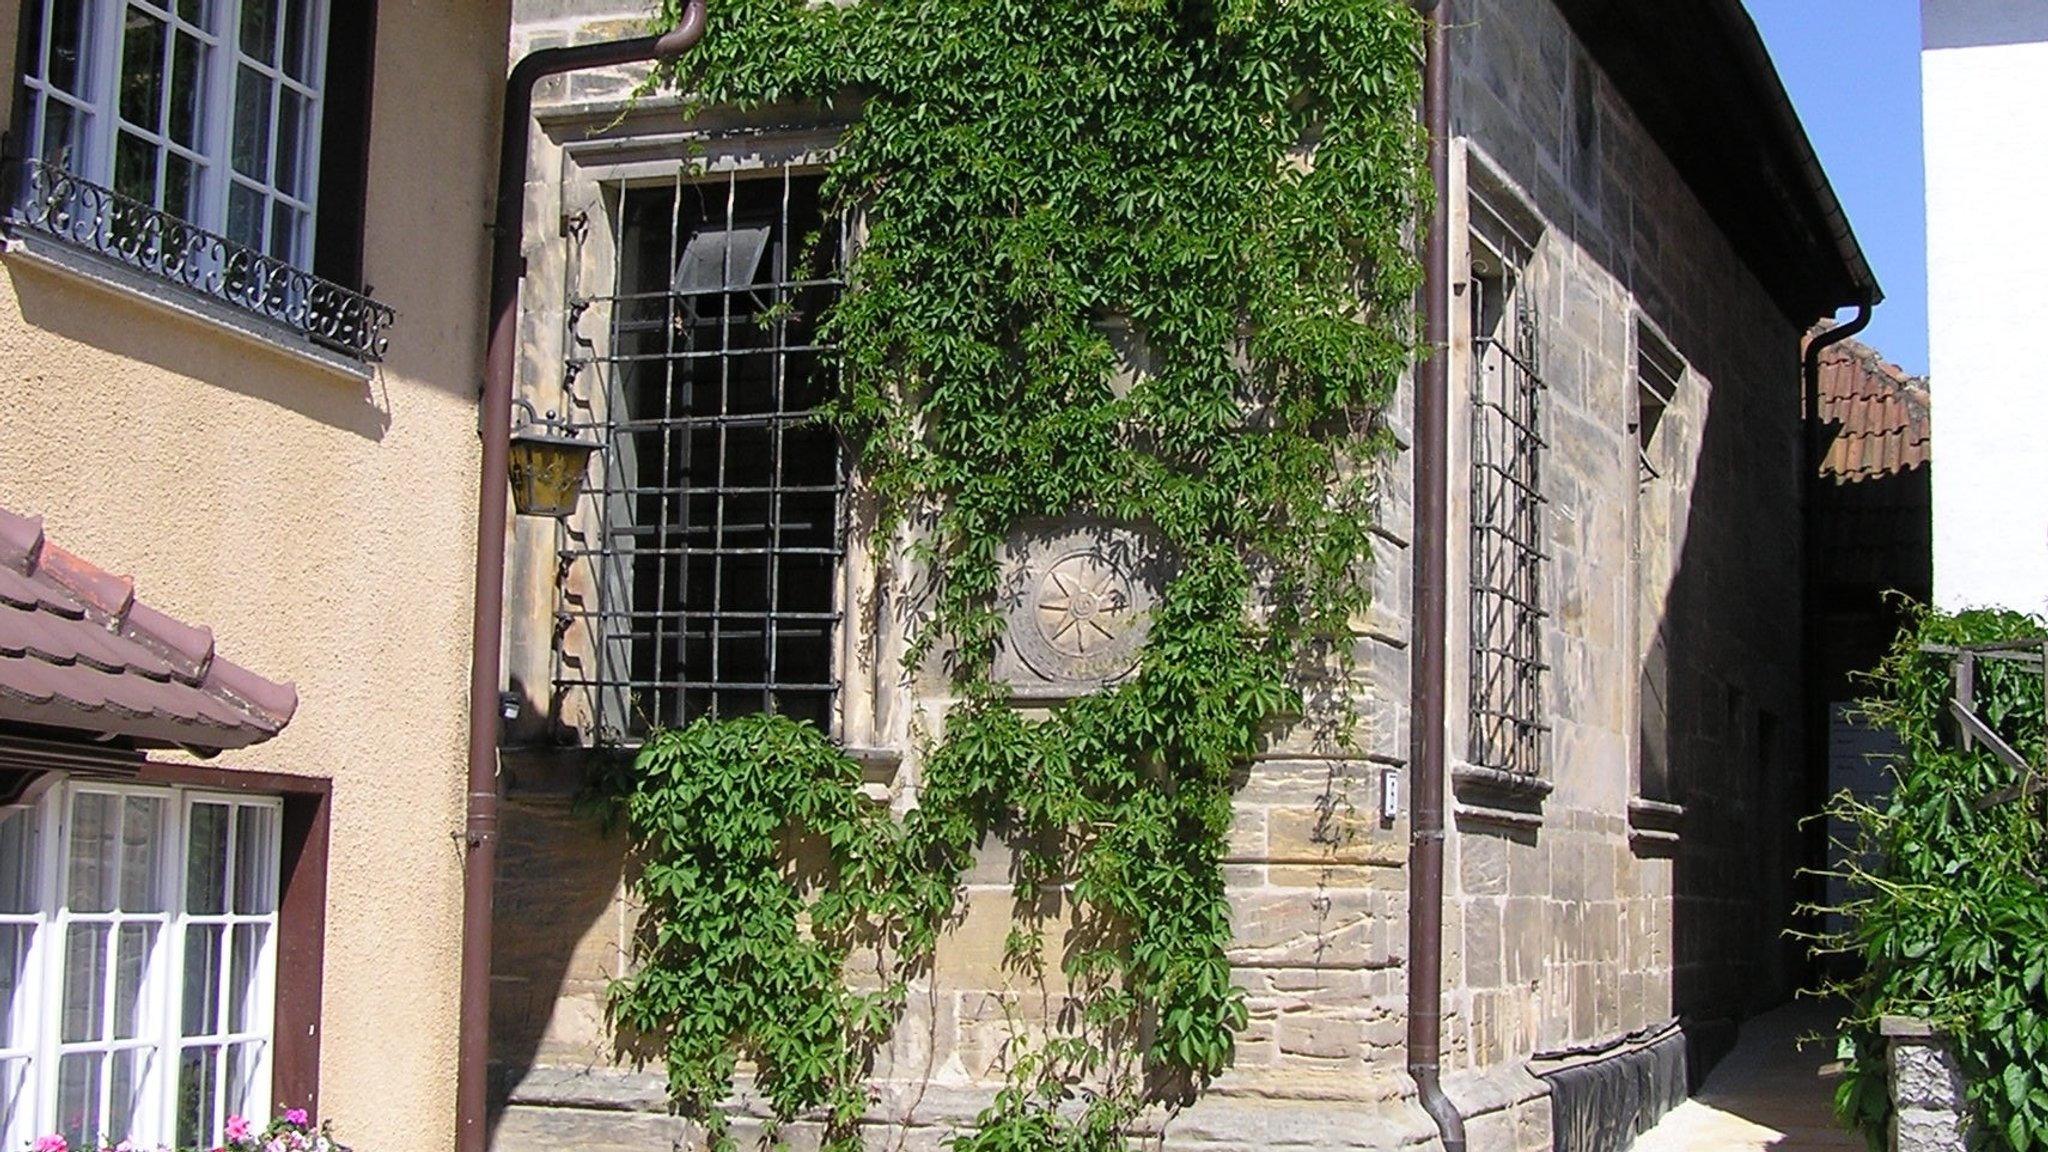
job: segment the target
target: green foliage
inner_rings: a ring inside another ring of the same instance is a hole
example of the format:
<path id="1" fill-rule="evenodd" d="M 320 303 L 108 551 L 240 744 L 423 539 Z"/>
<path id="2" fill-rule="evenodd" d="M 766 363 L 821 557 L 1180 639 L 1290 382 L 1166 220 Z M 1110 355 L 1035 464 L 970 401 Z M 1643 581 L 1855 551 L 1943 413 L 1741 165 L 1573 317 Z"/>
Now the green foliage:
<path id="1" fill-rule="evenodd" d="M 1039 924 L 1056 913 L 1072 920 L 1059 961 L 1081 1007 L 1045 1038 L 1012 1044 L 1008 1085 L 957 1148 L 1112 1150 L 1143 1105 L 1188 1099 L 1229 1064 L 1246 1009 L 1224 954 L 1231 937 L 1222 866 L 1232 784 L 1276 722 L 1300 716 L 1303 675 L 1346 658 L 1352 619 L 1366 606 L 1375 484 L 1392 442 L 1379 418 L 1411 353 L 1412 224 L 1419 196 L 1417 21 L 1403 0 L 713 0 L 706 40 L 661 80 L 710 105 L 857 104 L 859 115 L 831 162 L 826 194 L 861 226 L 843 297 L 824 320 L 843 380 L 831 417 L 857 449 L 861 476 L 928 572 L 933 600 L 912 658 L 944 661 L 957 701 L 921 758 L 918 806 L 899 823 L 864 805 L 852 766 L 817 735 L 769 718 L 698 724 L 651 741 L 628 788 L 647 913 L 640 969 L 614 1000 L 618 1023 L 662 1041 L 676 1099 L 708 1118 L 743 1055 L 782 1117 L 827 1107 L 835 1138 L 851 1140 L 864 1052 L 900 999 L 902 972 L 932 956 L 972 852 L 991 835 L 1017 848 L 1015 964 L 1040 963 Z M 1032 520 L 1076 515 L 1129 524 L 1153 536 L 1173 562 L 1135 676 L 1113 688 L 1028 715 L 991 679 L 999 558 L 1010 534 Z M 880 993 L 854 995 L 840 979 L 855 938 L 871 940 L 887 974 Z M 809 871 L 792 871 L 803 838 L 825 845 Z"/>
<path id="2" fill-rule="evenodd" d="M 2021 641 L 2048 641 L 2048 629 L 2038 619 L 2007 612 L 1968 612 L 1954 616 L 1925 611 L 1873 677 L 1878 693 L 1866 705 L 1872 723 L 1897 733 L 1904 747 L 1891 795 L 1879 809 L 1839 796 L 1830 811 L 1856 828 L 1867 867 L 1850 864 L 1854 896 L 1844 909 L 1854 925 L 1844 944 L 1860 956 L 1865 968 L 1847 987 L 1856 1008 L 1842 1043 L 1849 1070 L 1836 1094 L 1837 1115 L 1864 1130 L 1874 1148 L 1882 1148 L 1890 1110 L 1884 1040 L 1876 1033 L 1879 1016 L 1893 1014 L 1923 1017 L 1949 1033 L 1969 1084 L 1974 1120 L 1990 1147 L 2022 1152 L 2048 1147 L 2048 884 L 2043 878 L 2044 822 L 2039 798 L 1979 806 L 1981 801 L 2019 781 L 2019 774 L 1982 748 L 1963 751 L 1947 711 L 1954 692 L 1951 655 L 1921 651 L 1921 645 L 1959 646 Z M 1979 659 L 1974 680 L 1977 710 L 2030 765 L 2044 763 L 2043 677 L 2013 662 Z"/>

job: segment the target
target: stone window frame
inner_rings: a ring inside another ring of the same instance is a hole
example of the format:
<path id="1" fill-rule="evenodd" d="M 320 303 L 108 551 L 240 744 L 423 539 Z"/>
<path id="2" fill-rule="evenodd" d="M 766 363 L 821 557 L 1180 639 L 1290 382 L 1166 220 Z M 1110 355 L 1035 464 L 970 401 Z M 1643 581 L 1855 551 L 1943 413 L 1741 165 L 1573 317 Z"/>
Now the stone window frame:
<path id="1" fill-rule="evenodd" d="M 670 96 L 628 100 L 610 97 L 541 108 L 536 114 L 543 132 L 557 144 L 553 197 L 561 236 L 572 240 L 618 209 L 605 190 L 675 181 L 679 167 L 688 178 L 714 180 L 738 174 L 784 172 L 800 176 L 823 173 L 851 119 L 848 115 L 815 108 L 784 106 L 749 111 L 715 108 L 697 112 L 678 129 L 679 100 Z M 904 704 L 906 632 L 919 607 L 903 592 L 910 570 L 903 539 L 878 539 L 879 506 L 852 459 L 847 457 L 840 514 L 842 549 L 834 582 L 833 680 L 837 686 L 828 707 L 827 734 L 856 758 L 885 768 L 896 763 L 909 743 L 909 718 Z M 528 350 L 524 391 L 537 407 L 574 412 L 568 378 L 594 351 L 566 331 L 543 334 L 529 327 L 522 335 L 544 348 Z M 523 312 L 530 317 L 562 314 L 578 285 L 610 283 L 617 254 L 601 247 L 569 254 L 560 278 L 529 275 Z M 857 216 L 845 222 L 848 255 L 860 244 L 864 223 Z M 568 724 L 590 747 L 620 744 Z M 577 530 L 575 518 L 563 526 L 543 525 L 558 536 Z M 560 362 L 547 366 L 548 348 L 559 350 Z M 564 703 L 550 684 L 558 717 Z"/>
<path id="2" fill-rule="evenodd" d="M 1632 386 L 1626 390 L 1628 437 L 1637 478 L 1628 510 L 1630 547 L 1629 634 L 1637 663 L 1637 673 L 1631 685 L 1629 751 L 1629 819 L 1631 844 L 1640 852 L 1668 851 L 1677 845 L 1686 807 L 1674 781 L 1670 779 L 1669 716 L 1658 702 L 1668 694 L 1668 668 L 1664 667 L 1662 641 L 1649 635 L 1656 609 L 1645 588 L 1649 550 L 1668 564 L 1667 540 L 1652 542 L 1646 538 L 1645 500 L 1671 497 L 1671 414 L 1692 382 L 1692 369 L 1663 331 L 1638 307 L 1630 325 Z M 1646 746 L 1659 731 L 1666 741 L 1659 781 L 1646 778 L 1650 754 Z M 1662 722 L 1651 726 L 1652 711 Z"/>
<path id="3" fill-rule="evenodd" d="M 1498 303 L 1504 315 L 1519 294 L 1530 299 L 1540 319 L 1542 283 L 1539 257 L 1549 225 L 1530 195 L 1474 141 L 1460 138 L 1454 149 L 1452 203 L 1463 210 L 1462 228 L 1454 220 L 1453 235 L 1463 247 L 1452 254 L 1455 263 L 1468 271 L 1453 302 L 1452 377 L 1454 390 L 1474 378 L 1472 313 L 1485 304 L 1476 294 L 1486 292 L 1488 281 L 1501 285 Z M 1460 822 L 1518 832 L 1540 830 L 1545 800 L 1554 789 L 1550 755 L 1540 755 L 1537 773 L 1522 774 L 1475 763 L 1470 746 L 1470 645 L 1459 643 L 1452 673 L 1453 691 L 1463 693 L 1452 733 L 1457 754 L 1450 769 Z M 1469 437 L 1453 434 L 1453 476 L 1470 476 L 1471 466 Z M 1453 597 L 1463 615 L 1452 620 L 1453 635 L 1466 636 L 1472 628 L 1470 595 Z M 1469 549 L 1471 510 L 1469 487 L 1464 505 L 1465 528 L 1453 532 Z M 1472 427 L 1472 396 L 1465 391 L 1463 424 L 1454 416 L 1454 426 Z M 1547 751 L 1549 733 L 1541 737 Z M 1453 571 L 1466 571 L 1454 561 Z"/>

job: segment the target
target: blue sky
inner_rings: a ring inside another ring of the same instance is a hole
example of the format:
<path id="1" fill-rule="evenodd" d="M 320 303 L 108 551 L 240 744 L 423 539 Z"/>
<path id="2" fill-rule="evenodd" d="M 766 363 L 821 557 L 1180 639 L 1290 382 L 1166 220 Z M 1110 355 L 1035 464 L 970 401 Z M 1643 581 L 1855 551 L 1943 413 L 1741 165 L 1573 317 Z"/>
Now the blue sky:
<path id="1" fill-rule="evenodd" d="M 1887 298 L 1860 339 L 1914 375 L 1927 373 L 1927 350 L 1924 183 L 1922 172 L 1918 0 L 1745 0 Z"/>

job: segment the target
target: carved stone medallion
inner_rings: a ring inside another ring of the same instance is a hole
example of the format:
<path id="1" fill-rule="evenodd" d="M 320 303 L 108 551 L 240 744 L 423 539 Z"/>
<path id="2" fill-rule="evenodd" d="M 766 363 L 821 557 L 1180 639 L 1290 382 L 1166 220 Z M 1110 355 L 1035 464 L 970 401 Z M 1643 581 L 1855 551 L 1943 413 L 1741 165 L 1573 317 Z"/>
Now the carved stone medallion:
<path id="1" fill-rule="evenodd" d="M 997 655 L 996 675 L 1023 695 L 1061 697 L 1081 694 L 1121 680 L 1134 671 L 1159 583 L 1157 553 L 1139 533 L 1123 528 L 1066 524 L 1023 529 L 1010 541 L 1001 598 L 1006 627 Z"/>

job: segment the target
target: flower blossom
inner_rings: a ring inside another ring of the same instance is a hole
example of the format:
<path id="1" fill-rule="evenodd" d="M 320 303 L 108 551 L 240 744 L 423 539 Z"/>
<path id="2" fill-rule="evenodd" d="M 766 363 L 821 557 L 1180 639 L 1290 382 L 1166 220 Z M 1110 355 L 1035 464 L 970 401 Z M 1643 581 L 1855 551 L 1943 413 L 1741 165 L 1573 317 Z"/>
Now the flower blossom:
<path id="1" fill-rule="evenodd" d="M 32 1145 L 32 1152 L 68 1152 L 68 1144 L 63 1135 L 54 1133 L 36 1138 Z"/>
<path id="2" fill-rule="evenodd" d="M 284 1113 L 284 1120 L 293 1125 L 303 1127 L 308 1124 L 308 1113 L 302 1108 L 291 1108 Z"/>
<path id="3" fill-rule="evenodd" d="M 230 1143 L 240 1143 L 247 1140 L 250 1135 L 250 1127 L 248 1122 L 243 1116 L 231 1114 L 227 1119 L 224 1128 L 225 1140 Z"/>

